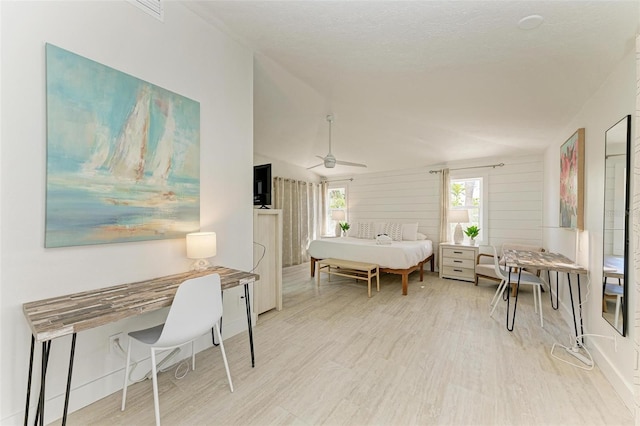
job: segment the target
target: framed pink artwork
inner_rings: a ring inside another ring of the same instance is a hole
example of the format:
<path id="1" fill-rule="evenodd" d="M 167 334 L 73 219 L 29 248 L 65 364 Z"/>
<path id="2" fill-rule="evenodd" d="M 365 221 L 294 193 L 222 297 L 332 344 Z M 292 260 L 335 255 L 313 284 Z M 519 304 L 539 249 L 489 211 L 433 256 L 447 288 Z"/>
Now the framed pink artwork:
<path id="1" fill-rule="evenodd" d="M 562 228 L 577 229 L 581 230 L 584 229 L 584 172 L 585 128 L 580 128 L 566 141 L 562 144 L 560 154 L 560 209 L 559 226 Z"/>

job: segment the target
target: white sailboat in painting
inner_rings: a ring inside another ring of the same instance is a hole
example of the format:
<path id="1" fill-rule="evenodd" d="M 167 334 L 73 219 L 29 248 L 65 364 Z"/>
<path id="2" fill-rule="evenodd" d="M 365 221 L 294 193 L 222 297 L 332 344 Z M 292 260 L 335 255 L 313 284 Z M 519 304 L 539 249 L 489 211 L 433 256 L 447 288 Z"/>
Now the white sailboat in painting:
<path id="1" fill-rule="evenodd" d="M 173 113 L 172 101 L 152 96 L 148 87 L 143 87 L 138 94 L 135 102 L 117 137 L 113 142 L 110 152 L 105 156 L 105 148 L 95 147 L 101 154 L 95 153 L 91 160 L 83 167 L 106 172 L 105 185 L 111 187 L 110 196 L 103 199 L 107 204 L 154 207 L 176 202 L 177 198 L 175 192 L 167 189 L 167 181 L 171 172 L 176 124 Z M 162 123 L 162 134 L 154 148 L 153 144 L 149 140 L 152 121 L 159 118 Z M 105 159 L 100 166 L 96 167 L 95 156 Z M 135 184 L 136 190 L 132 190 L 131 184 Z M 151 111 L 152 101 L 155 108 Z M 158 114 L 164 115 L 164 121 Z"/>
<path id="2" fill-rule="evenodd" d="M 94 147 L 93 152 L 90 158 L 82 167 L 82 172 L 87 175 L 94 176 L 99 168 L 106 162 L 109 157 L 111 137 L 110 136 L 109 128 L 98 123 L 96 123 L 95 134 L 93 142 Z"/>
<path id="3" fill-rule="evenodd" d="M 107 164 L 108 169 L 114 177 L 130 180 L 139 181 L 143 179 L 145 167 L 145 158 L 147 149 L 150 114 L 150 93 L 147 87 L 144 85 L 138 94 L 136 102 L 124 125 L 122 130 L 116 142 L 114 150 Z"/>
<path id="4" fill-rule="evenodd" d="M 168 179 L 172 164 L 175 128 L 175 120 L 173 116 L 173 107 L 171 101 L 166 101 L 164 107 L 166 118 L 163 135 L 158 142 L 154 154 L 154 156 L 149 165 L 149 170 L 152 170 L 151 182 L 157 184 L 164 186 Z"/>

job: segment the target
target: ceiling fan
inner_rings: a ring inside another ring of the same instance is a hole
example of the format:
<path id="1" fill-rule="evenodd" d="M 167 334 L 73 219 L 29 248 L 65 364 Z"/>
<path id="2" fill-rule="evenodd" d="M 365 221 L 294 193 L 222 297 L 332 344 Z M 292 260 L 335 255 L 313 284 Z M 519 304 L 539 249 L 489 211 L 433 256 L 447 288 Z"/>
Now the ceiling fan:
<path id="1" fill-rule="evenodd" d="M 347 166 L 362 167 L 368 167 L 364 164 L 344 161 L 337 160 L 331 152 L 332 129 L 333 115 L 330 114 L 326 116 L 326 119 L 329 123 L 329 151 L 327 155 L 323 157 L 315 156 L 324 162 L 307 168 L 307 169 L 312 169 L 324 165 L 325 168 L 333 168 L 337 165 L 335 164 Z"/>

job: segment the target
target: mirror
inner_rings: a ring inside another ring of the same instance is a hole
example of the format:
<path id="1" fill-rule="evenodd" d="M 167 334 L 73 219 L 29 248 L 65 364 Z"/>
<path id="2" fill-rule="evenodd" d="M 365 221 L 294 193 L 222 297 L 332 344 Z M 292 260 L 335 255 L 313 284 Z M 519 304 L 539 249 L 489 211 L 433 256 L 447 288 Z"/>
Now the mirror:
<path id="1" fill-rule="evenodd" d="M 606 131 L 605 136 L 605 174 L 603 249 L 602 309 L 603 318 L 608 322 L 621 334 L 625 336 L 628 328 L 627 305 L 628 296 L 629 240 L 627 232 L 629 219 L 629 188 L 630 172 L 631 116 L 628 115 Z"/>

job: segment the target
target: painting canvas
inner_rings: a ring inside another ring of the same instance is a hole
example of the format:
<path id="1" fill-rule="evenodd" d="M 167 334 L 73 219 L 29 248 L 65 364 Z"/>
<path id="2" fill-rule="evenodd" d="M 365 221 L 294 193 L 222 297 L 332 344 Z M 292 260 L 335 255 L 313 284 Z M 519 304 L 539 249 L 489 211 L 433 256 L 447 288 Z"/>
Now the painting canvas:
<path id="1" fill-rule="evenodd" d="M 200 137 L 200 106 L 197 102 L 55 46 L 46 44 L 47 160 L 45 247 L 54 247 L 177 238 L 199 229 L 200 215 L 199 143 Z"/>
<path id="2" fill-rule="evenodd" d="M 580 229 L 584 229 L 584 208 L 583 204 L 584 194 L 584 150 L 585 128 L 580 128 L 561 146 L 560 159 L 560 228 Z"/>

